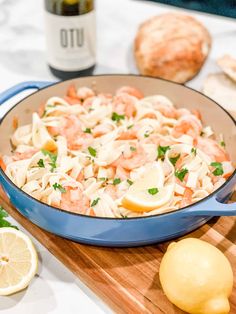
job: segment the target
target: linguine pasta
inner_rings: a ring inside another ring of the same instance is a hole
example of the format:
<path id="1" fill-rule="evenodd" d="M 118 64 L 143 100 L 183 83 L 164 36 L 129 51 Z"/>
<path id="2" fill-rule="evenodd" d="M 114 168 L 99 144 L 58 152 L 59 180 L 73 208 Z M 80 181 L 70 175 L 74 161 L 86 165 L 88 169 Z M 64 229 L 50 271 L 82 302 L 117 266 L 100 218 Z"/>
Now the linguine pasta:
<path id="1" fill-rule="evenodd" d="M 65 98 L 55 97 L 49 98 L 45 105 L 32 115 L 32 124 L 19 126 L 12 135 L 11 140 L 14 150 L 11 156 L 3 156 L 2 164 L 6 174 L 18 187 L 35 198 L 49 205 L 73 212 L 92 216 L 121 218 L 151 215 L 176 210 L 196 202 L 207 196 L 224 183 L 234 169 L 225 148 L 223 138 L 217 140 L 210 126 L 203 126 L 200 115 L 197 111 L 190 111 L 184 108 L 175 108 L 171 101 L 162 95 L 144 97 L 140 91 L 131 87 L 123 87 L 116 91 L 115 95 L 96 93 L 91 89 L 86 87 L 75 88 L 71 85 Z"/>

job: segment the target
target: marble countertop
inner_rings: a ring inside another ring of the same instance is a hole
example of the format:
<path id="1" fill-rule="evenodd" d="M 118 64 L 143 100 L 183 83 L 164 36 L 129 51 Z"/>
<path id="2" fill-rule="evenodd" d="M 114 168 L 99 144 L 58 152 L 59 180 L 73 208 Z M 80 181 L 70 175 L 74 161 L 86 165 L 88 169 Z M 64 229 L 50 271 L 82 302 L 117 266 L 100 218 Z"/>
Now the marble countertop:
<path id="1" fill-rule="evenodd" d="M 45 48 L 43 23 L 43 0 L 0 0 L 0 92 L 13 85 L 23 81 L 34 80 L 55 80 L 47 68 L 45 57 Z M 39 254 L 40 264 L 38 273 L 27 290 L 8 297 L 0 297 L 0 310 L 5 314 L 17 314 L 21 313 L 28 314 L 38 314 L 91 313 L 95 314 L 112 312 L 103 302 L 37 241 L 33 238 Z M 105 73 L 137 73 L 132 52 L 132 44 L 138 25 L 149 17 L 170 10 L 182 10 L 163 5 L 140 1 L 124 0 L 115 1 L 107 0 L 97 0 L 97 30 L 98 34 L 96 74 Z M 214 60 L 225 53 L 234 55 L 236 50 L 236 25 L 235 20 L 188 11 L 195 16 L 207 26 L 213 38 L 213 45 L 210 56 L 199 75 L 187 85 L 200 90 L 206 74 L 219 71 Z M 0 107 L 0 117 L 13 103 L 24 95 L 20 95 Z M 21 230 L 25 231 L 20 225 Z"/>

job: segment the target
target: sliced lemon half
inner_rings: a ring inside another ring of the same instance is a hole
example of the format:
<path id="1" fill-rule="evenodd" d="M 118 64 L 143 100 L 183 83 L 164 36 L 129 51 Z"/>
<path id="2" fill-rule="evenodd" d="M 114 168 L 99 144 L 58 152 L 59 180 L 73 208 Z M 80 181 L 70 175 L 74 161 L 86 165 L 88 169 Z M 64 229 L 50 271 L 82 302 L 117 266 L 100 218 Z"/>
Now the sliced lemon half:
<path id="1" fill-rule="evenodd" d="M 138 212 L 148 212 L 159 208 L 164 205 L 172 198 L 173 194 L 174 187 L 173 185 L 169 185 L 159 189 L 158 188 L 158 192 L 154 195 L 149 192 L 150 189 L 142 189 L 131 190 L 126 193 L 122 200 L 122 205 L 126 208 L 133 211 Z M 151 188 L 152 191 L 155 188 Z"/>
<path id="2" fill-rule="evenodd" d="M 149 168 L 143 173 L 142 177 L 136 180 L 129 190 L 138 190 L 136 189 L 143 190 L 148 189 L 151 187 L 155 187 L 159 188 L 163 187 L 164 181 L 164 173 L 160 161 L 156 162 Z"/>
<path id="3" fill-rule="evenodd" d="M 163 188 L 164 182 L 164 173 L 160 161 L 158 161 L 150 168 L 144 173 L 142 177 L 135 181 L 135 182 L 129 189 L 122 199 L 122 205 L 126 208 L 133 211 L 140 212 L 148 212 L 158 208 L 166 204 L 171 198 L 173 194 L 174 185 L 169 185 Z"/>
<path id="4" fill-rule="evenodd" d="M 36 251 L 33 244 L 30 239 L 30 238 L 20 231 L 13 228 L 0 228 L 0 295 L 9 295 L 19 291 L 27 287 L 30 282 L 34 276 L 37 270 L 38 263 L 38 259 Z"/>

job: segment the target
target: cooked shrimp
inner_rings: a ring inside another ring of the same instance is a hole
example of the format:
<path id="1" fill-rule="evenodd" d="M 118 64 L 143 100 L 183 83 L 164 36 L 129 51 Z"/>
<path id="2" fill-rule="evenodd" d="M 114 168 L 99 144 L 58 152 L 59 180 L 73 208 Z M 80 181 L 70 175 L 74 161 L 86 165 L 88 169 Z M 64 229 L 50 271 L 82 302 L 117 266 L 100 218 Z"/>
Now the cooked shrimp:
<path id="1" fill-rule="evenodd" d="M 121 133 L 118 138 L 120 140 L 128 140 L 137 139 L 137 134 L 136 130 L 128 130 L 126 131 Z"/>
<path id="2" fill-rule="evenodd" d="M 173 131 L 173 136 L 178 137 L 179 137 L 184 134 L 187 134 L 193 137 L 194 138 L 200 135 L 200 134 L 202 130 L 202 125 L 199 119 L 194 115 L 190 114 L 191 115 L 185 115 L 179 119 L 176 125 L 174 126 Z"/>
<path id="3" fill-rule="evenodd" d="M 67 91 L 67 96 L 72 99 L 76 99 L 79 100 L 79 98 L 78 98 L 76 90 L 75 85 L 70 85 Z"/>
<path id="4" fill-rule="evenodd" d="M 171 107 L 167 105 L 162 104 L 158 104 L 155 106 L 155 110 L 157 110 L 163 115 L 166 117 L 171 118 L 176 118 L 176 109 L 173 107 Z"/>
<path id="5" fill-rule="evenodd" d="M 115 185 L 110 184 L 106 186 L 105 191 L 111 198 L 115 200 L 117 197 L 117 189 Z"/>
<path id="6" fill-rule="evenodd" d="M 90 134 L 83 132 L 81 125 L 79 121 L 76 116 L 72 115 L 67 115 L 69 116 L 64 117 L 63 124 L 59 127 L 48 127 L 48 130 L 50 134 L 60 135 L 66 137 L 67 141 L 68 148 L 74 150 L 72 149 L 87 148 L 91 144 L 93 140 L 93 136 Z"/>
<path id="7" fill-rule="evenodd" d="M 74 98 L 67 96 L 66 97 L 65 95 L 64 100 L 66 100 L 68 104 L 73 105 L 77 104 L 81 104 L 80 100 L 78 98 Z"/>
<path id="8" fill-rule="evenodd" d="M 131 152 L 129 157 L 127 158 L 126 159 L 123 153 L 117 160 L 112 163 L 113 164 L 111 165 L 116 167 L 120 165 L 123 168 L 127 170 L 131 170 L 140 167 L 146 163 L 147 159 L 144 149 L 140 146 L 136 148 L 136 150 Z"/>
<path id="9" fill-rule="evenodd" d="M 116 178 L 120 178 L 121 180 L 125 180 L 129 178 L 129 171 L 125 170 L 124 168 L 119 165 L 118 165 L 116 169 L 116 172 L 115 176 Z"/>
<path id="10" fill-rule="evenodd" d="M 13 160 L 15 161 L 27 159 L 31 158 L 34 154 L 38 152 L 38 149 L 33 148 L 25 152 L 19 153 L 21 152 L 15 152 L 13 156 Z"/>
<path id="11" fill-rule="evenodd" d="M 68 187 L 66 187 L 66 193 L 62 193 L 61 203 L 60 204 L 60 208 L 64 209 L 64 210 L 76 213 L 82 214 L 86 214 L 86 212 L 89 207 L 89 198 L 84 195 L 83 194 L 81 190 L 82 189 L 76 188 L 78 189 L 72 189 Z"/>
<path id="12" fill-rule="evenodd" d="M 135 103 L 136 103 L 138 99 L 136 97 L 126 94 L 120 94 L 114 97 L 113 106 L 113 110 L 117 113 L 121 115 L 124 114 L 129 118 L 135 116 L 136 110 Z"/>
<path id="13" fill-rule="evenodd" d="M 93 135 L 94 137 L 98 137 L 108 133 L 112 131 L 113 129 L 112 125 L 107 123 L 102 123 L 104 124 L 100 124 L 94 127 L 93 131 Z"/>
<path id="14" fill-rule="evenodd" d="M 90 97 L 96 96 L 95 95 L 94 91 L 90 88 L 86 87 L 80 87 L 77 92 L 77 96 L 80 100 L 84 100 Z"/>
<path id="15" fill-rule="evenodd" d="M 180 205 L 181 209 L 183 207 L 189 206 L 188 205 L 192 204 L 192 198 L 193 192 L 190 188 L 186 187 L 183 195 L 183 199 L 181 201 Z"/>
<path id="16" fill-rule="evenodd" d="M 116 95 L 124 94 L 128 94 L 137 98 L 138 99 L 142 99 L 144 97 L 143 93 L 139 90 L 133 87 L 128 86 L 124 86 L 120 88 L 116 91 Z"/>
<path id="17" fill-rule="evenodd" d="M 209 138 L 204 138 L 199 136 L 196 140 L 196 147 L 200 149 L 214 161 L 218 162 L 229 161 L 230 159 L 228 154 L 222 147 L 221 148 L 217 142 Z"/>

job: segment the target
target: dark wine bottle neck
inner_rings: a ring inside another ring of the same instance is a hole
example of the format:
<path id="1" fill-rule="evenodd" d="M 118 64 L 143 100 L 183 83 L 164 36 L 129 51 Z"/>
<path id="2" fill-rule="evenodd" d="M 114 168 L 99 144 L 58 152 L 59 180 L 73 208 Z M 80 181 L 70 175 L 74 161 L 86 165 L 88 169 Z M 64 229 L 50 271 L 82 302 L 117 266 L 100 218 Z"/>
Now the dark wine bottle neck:
<path id="1" fill-rule="evenodd" d="M 58 15 L 65 16 L 73 16 L 85 14 L 93 10 L 94 9 L 93 0 L 80 0 L 76 1 L 60 0 L 45 0 L 45 7 L 48 12 Z"/>

